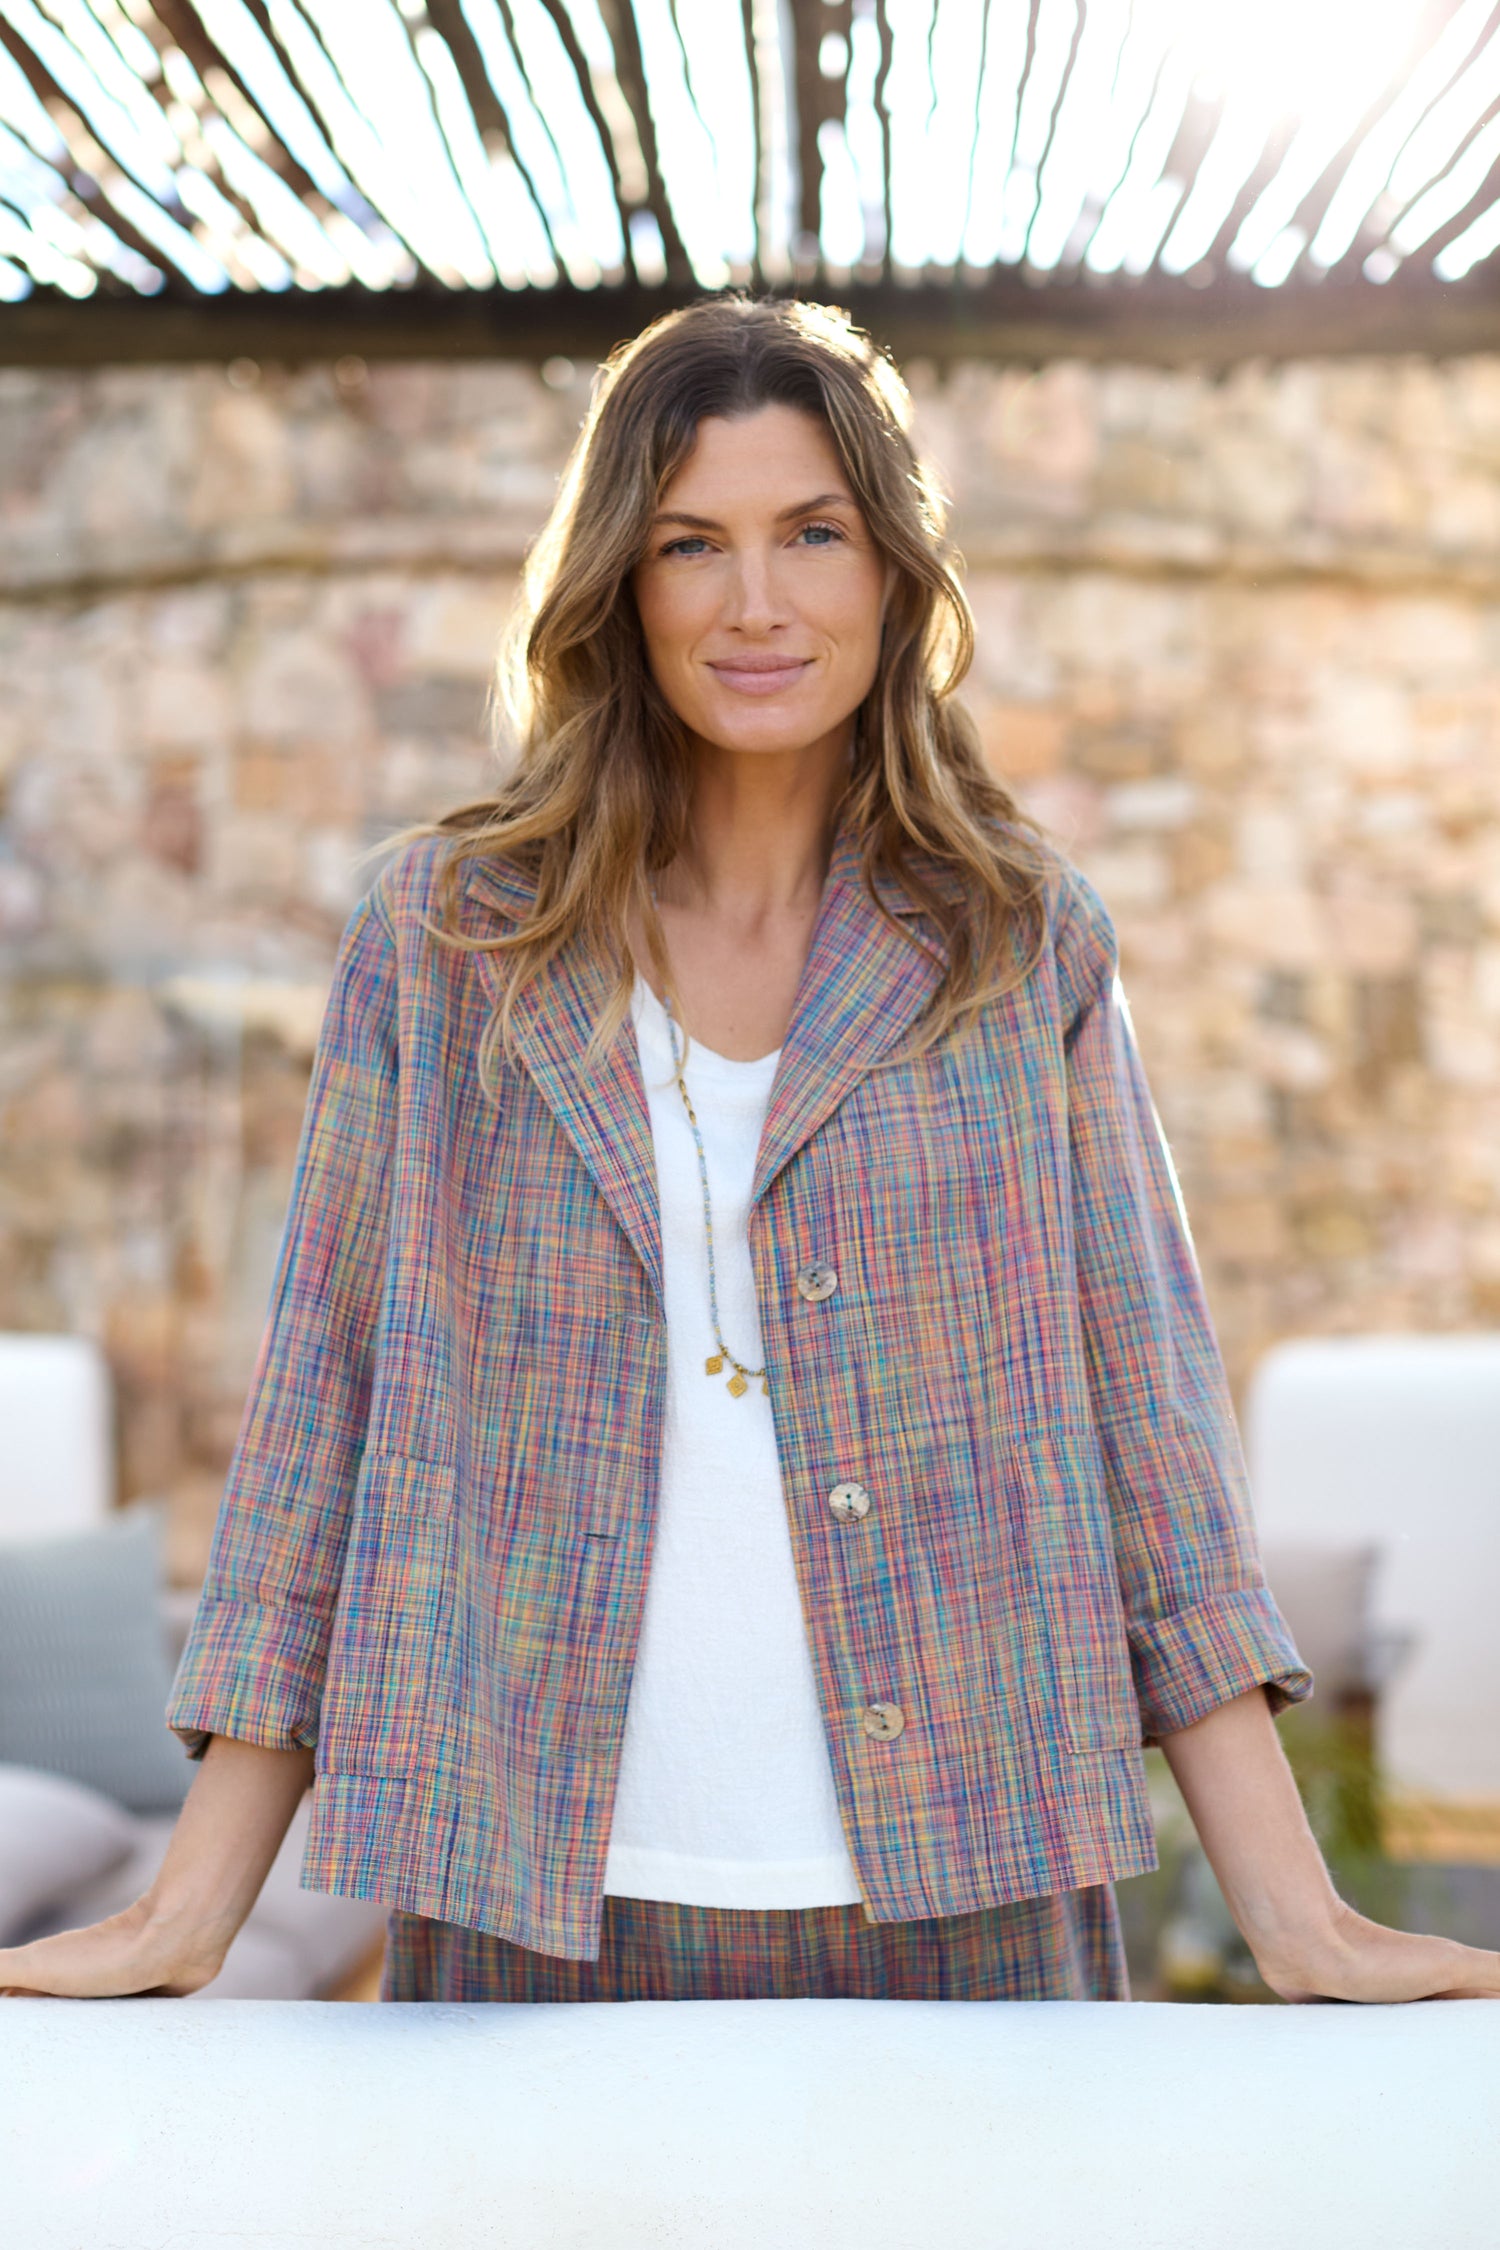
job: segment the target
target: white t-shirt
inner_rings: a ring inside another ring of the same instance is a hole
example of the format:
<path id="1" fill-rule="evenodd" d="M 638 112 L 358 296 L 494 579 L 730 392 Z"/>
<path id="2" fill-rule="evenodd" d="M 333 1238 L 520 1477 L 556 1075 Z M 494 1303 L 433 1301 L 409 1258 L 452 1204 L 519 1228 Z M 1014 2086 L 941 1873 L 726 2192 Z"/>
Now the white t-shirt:
<path id="1" fill-rule="evenodd" d="M 657 1529 L 642 1632 L 633 1678 L 605 1877 L 607 1893 L 722 1908 L 787 1909 L 858 1902 L 861 1895 L 841 1827 L 792 1556 L 769 1398 L 758 1380 L 738 1399 L 703 1364 L 714 1350 L 701 1185 L 694 1141 L 673 1075 L 666 1010 L 639 977 L 632 1006 L 650 1114 L 660 1197 L 667 1333 L 667 1394 Z M 779 1051 L 747 1063 L 718 1056 L 694 1041 L 685 1072 L 705 1147 L 713 1215 L 719 1310 L 725 1342 L 748 1367 L 764 1364 L 746 1225 L 753 1172 Z"/>

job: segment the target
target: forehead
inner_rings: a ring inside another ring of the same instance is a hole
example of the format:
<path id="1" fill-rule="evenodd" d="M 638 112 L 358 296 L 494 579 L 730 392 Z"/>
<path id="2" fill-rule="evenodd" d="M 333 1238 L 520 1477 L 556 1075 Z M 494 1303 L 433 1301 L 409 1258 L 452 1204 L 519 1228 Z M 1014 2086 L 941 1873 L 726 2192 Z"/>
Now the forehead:
<path id="1" fill-rule="evenodd" d="M 714 494 L 764 502 L 771 512 L 791 500 L 816 494 L 849 493 L 848 483 L 829 432 L 820 418 L 794 407 L 774 403 L 736 417 L 707 416 L 699 423 L 691 450 L 662 490 L 662 505 L 706 501 Z"/>

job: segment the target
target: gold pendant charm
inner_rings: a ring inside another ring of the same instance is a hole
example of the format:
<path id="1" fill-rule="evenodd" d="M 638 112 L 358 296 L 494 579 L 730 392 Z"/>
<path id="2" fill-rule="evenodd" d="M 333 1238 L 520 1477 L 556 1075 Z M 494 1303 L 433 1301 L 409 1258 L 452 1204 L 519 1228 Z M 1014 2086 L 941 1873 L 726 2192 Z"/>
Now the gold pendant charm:
<path id="1" fill-rule="evenodd" d="M 723 1364 L 722 1355 L 717 1354 L 707 1357 L 705 1364 L 705 1371 L 710 1376 L 714 1376 L 722 1372 Z"/>
<path id="2" fill-rule="evenodd" d="M 737 1370 L 730 1380 L 727 1387 L 731 1396 L 738 1397 L 744 1394 L 748 1388 L 745 1377 Z"/>
<path id="3" fill-rule="evenodd" d="M 769 1395 L 769 1382 L 768 1378 L 763 1378 L 762 1383 L 762 1391 L 764 1395 Z"/>

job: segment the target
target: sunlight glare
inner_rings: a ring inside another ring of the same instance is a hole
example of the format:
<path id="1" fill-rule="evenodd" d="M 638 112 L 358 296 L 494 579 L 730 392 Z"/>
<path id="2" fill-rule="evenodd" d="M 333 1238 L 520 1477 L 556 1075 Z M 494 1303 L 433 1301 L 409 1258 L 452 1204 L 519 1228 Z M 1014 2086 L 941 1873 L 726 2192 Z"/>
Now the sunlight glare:
<path id="1" fill-rule="evenodd" d="M 958 248 L 971 264 L 1025 261 L 1046 271 L 1082 254 L 1093 272 L 1145 272 L 1160 251 L 1166 271 L 1185 272 L 1209 252 L 1279 132 L 1285 145 L 1237 234 L 1232 262 L 1265 277 L 1302 253 L 1291 234 L 1300 203 L 1413 53 L 1425 12 L 1424 0 L 1137 0 L 1040 0 L 1028 70 L 1023 10 L 985 6 L 979 1 L 890 0 L 893 252 L 902 267 L 951 262 Z M 1193 102 L 1222 105 L 1204 160 L 1190 179 L 1163 175 Z"/>

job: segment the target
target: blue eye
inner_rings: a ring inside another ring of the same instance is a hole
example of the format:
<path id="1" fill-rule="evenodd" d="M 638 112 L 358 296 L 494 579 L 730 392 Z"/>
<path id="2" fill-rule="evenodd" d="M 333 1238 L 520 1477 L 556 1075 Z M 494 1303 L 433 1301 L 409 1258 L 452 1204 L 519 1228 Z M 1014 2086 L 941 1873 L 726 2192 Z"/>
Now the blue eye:
<path id="1" fill-rule="evenodd" d="M 842 534 L 836 525 L 825 522 L 817 522 L 804 525 L 799 536 L 811 537 L 820 534 L 825 536 L 817 540 L 817 544 L 830 544 L 842 538 Z"/>
<path id="2" fill-rule="evenodd" d="M 668 543 L 660 550 L 663 555 L 682 553 L 690 549 L 703 549 L 707 542 L 699 535 L 687 535 Z"/>

